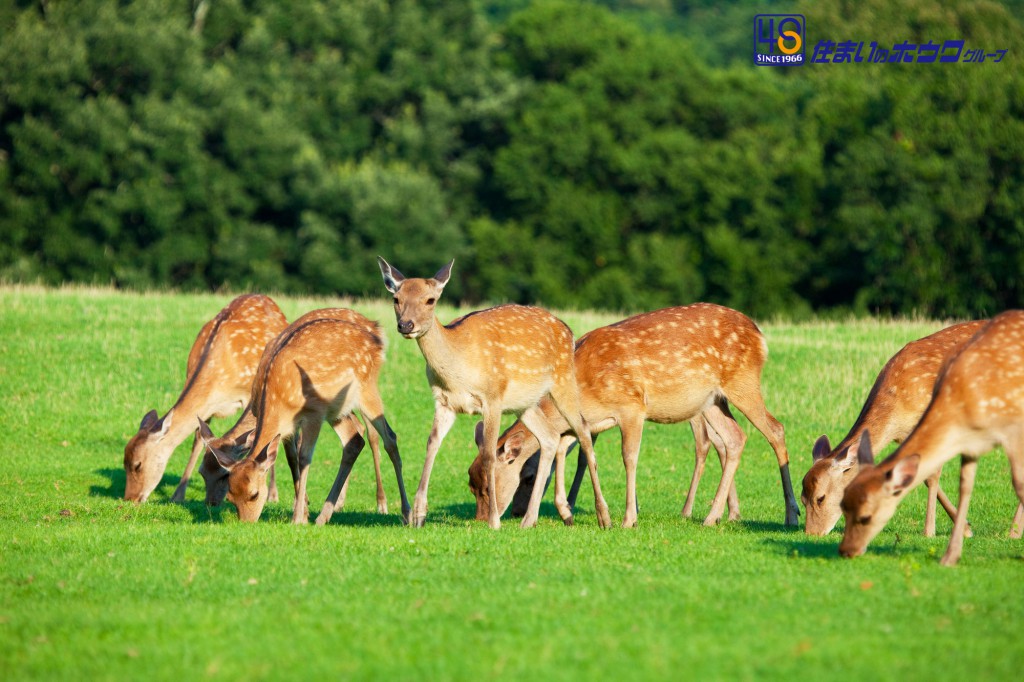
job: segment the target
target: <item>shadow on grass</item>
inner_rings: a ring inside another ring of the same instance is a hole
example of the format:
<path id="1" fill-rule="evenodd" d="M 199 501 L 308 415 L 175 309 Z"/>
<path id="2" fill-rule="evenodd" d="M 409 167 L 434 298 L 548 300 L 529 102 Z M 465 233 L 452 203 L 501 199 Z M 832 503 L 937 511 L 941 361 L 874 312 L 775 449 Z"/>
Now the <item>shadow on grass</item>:
<path id="1" fill-rule="evenodd" d="M 775 522 L 756 520 L 744 520 L 742 519 L 737 522 L 730 523 L 738 523 L 741 528 L 755 532 L 798 532 L 803 533 L 803 526 L 788 526 L 781 522 Z"/>
<path id="2" fill-rule="evenodd" d="M 458 503 L 438 507 L 436 510 L 438 518 L 449 518 L 464 521 L 470 521 L 475 520 L 476 512 L 476 503 Z M 542 502 L 539 509 L 539 519 L 551 518 L 561 523 L 561 519 L 553 502 Z M 523 516 L 513 516 L 510 511 L 506 511 L 501 518 L 503 523 L 518 523 Z M 591 510 L 582 509 L 577 505 L 574 510 L 574 516 L 592 514 Z M 428 524 L 432 516 L 428 510 Z"/>
<path id="3" fill-rule="evenodd" d="M 117 499 L 123 498 L 126 485 L 126 476 L 123 468 L 104 468 L 95 470 L 92 472 L 105 477 L 109 480 L 106 485 L 100 484 L 90 486 L 90 495 L 96 497 L 105 497 Z"/>
<path id="4" fill-rule="evenodd" d="M 772 537 L 763 539 L 763 544 L 772 549 L 778 554 L 785 556 L 804 558 L 819 558 L 841 560 L 847 560 L 839 555 L 838 549 L 842 536 L 837 534 L 834 538 L 830 535 L 829 537 L 816 541 L 810 539 L 806 536 L 789 538 L 778 538 Z M 898 541 L 893 543 L 872 545 L 867 550 L 867 554 L 884 555 L 894 555 L 900 543 Z"/>
<path id="5" fill-rule="evenodd" d="M 126 488 L 126 475 L 123 468 L 104 468 L 94 470 L 94 473 L 106 477 L 108 481 L 106 485 L 100 484 L 90 486 L 90 495 L 96 497 L 106 497 L 116 499 L 122 499 Z M 170 474 L 165 474 L 148 499 L 152 502 L 169 501 L 175 490 L 180 479 Z"/>

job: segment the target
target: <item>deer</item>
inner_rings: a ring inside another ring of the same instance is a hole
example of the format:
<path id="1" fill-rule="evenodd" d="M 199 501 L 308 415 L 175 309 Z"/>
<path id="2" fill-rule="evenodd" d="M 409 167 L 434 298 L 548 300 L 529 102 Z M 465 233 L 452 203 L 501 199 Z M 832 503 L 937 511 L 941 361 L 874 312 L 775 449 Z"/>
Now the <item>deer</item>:
<path id="1" fill-rule="evenodd" d="M 409 525 L 421 528 L 426 521 L 428 484 L 436 454 L 459 413 L 480 414 L 483 419 L 483 471 L 493 490 L 497 443 L 502 413 L 515 411 L 541 442 L 541 470 L 550 465 L 561 434 L 551 431 L 538 406 L 542 398 L 549 397 L 578 438 L 587 461 L 595 498 L 595 511 L 600 528 L 609 528 L 612 521 L 601 490 L 589 427 L 581 414 L 573 357 L 573 334 L 567 325 L 551 313 L 538 307 L 508 304 L 472 312 L 444 326 L 437 319 L 434 308 L 450 278 L 454 259 L 430 278 L 407 278 L 380 256 L 378 262 L 386 289 L 392 294 L 398 332 L 407 339 L 415 339 L 425 360 L 427 378 L 433 394 L 435 409 L 422 472 Z M 522 527 L 535 526 L 543 487 L 543 477 L 537 477 Z M 497 530 L 501 524 L 495 497 L 491 498 L 488 518 L 489 526 Z"/>
<path id="2" fill-rule="evenodd" d="M 235 506 L 240 520 L 251 523 L 258 520 L 267 501 L 267 473 L 276 460 L 281 439 L 294 441 L 296 458 L 292 467 L 296 490 L 292 521 L 297 524 L 308 524 L 307 478 L 319 433 L 325 420 L 336 431 L 344 446 L 337 477 L 316 521 L 317 526 L 326 524 L 335 511 L 341 491 L 363 446 L 356 420 L 349 418 L 357 408 L 380 437 L 394 467 L 402 504 L 402 518 L 407 521 L 410 509 L 405 489 L 397 438 L 386 419 L 377 381 L 384 360 L 385 340 L 379 325 L 374 325 L 376 333 L 365 326 L 328 316 L 312 316 L 289 326 L 263 356 L 252 388 L 255 429 L 242 445 L 244 453 L 225 452 L 206 439 L 206 447 L 228 473 L 227 499 Z"/>
<path id="3" fill-rule="evenodd" d="M 725 445 L 717 441 L 717 434 L 709 436 L 709 426 L 703 417 L 694 419 L 689 422 L 694 439 L 695 453 L 695 465 L 690 487 L 682 512 L 683 518 L 690 518 L 696 493 L 712 444 L 712 438 L 716 439 L 716 451 L 723 469 L 725 465 Z M 526 458 L 519 473 L 519 485 L 511 501 L 510 516 L 521 518 L 525 513 L 535 480 L 540 453 L 536 450 L 533 455 Z M 470 490 L 477 498 L 476 520 L 487 520 L 487 489 L 475 471 L 476 467 L 470 466 Z M 567 497 L 568 507 L 573 510 L 586 466 L 585 456 L 580 452 L 577 463 L 577 469 Z M 728 500 L 728 520 L 733 521 L 741 519 L 735 482 L 730 488 Z M 509 466 L 518 467 L 523 460 L 519 459 L 523 447 L 519 446 L 516 452 L 510 452 Z M 498 457 L 501 462 L 504 443 L 514 431 L 509 429 L 498 439 Z M 569 452 L 577 443 L 571 436 L 564 451 Z M 599 434 L 592 432 L 592 440 L 595 444 Z M 639 513 L 639 503 L 637 502 L 637 513 Z M 503 506 L 499 500 L 499 509 Z M 560 448 L 566 443 L 560 443 Z"/>
<path id="4" fill-rule="evenodd" d="M 777 456 L 784 494 L 786 525 L 797 525 L 799 513 L 789 474 L 784 428 L 766 409 L 761 390 L 761 376 L 768 347 L 760 330 L 749 318 L 737 311 L 707 302 L 644 313 L 592 331 L 580 338 L 574 352 L 582 413 L 595 435 L 617 426 L 622 434 L 622 457 L 626 473 L 626 507 L 622 527 L 637 525 L 636 469 L 645 421 L 664 423 L 690 422 L 695 434 L 697 461 L 682 514 L 689 518 L 711 439 L 723 460 L 723 475 L 704 525 L 714 525 L 721 520 L 728 500 L 732 520 L 739 517 L 734 480 L 746 438 L 729 409 L 729 402 L 743 413 L 768 441 Z M 507 430 L 500 443 L 496 487 L 489 486 L 481 473 L 480 457 L 470 469 L 470 487 L 477 499 L 478 509 L 493 496 L 503 511 L 513 498 L 523 465 L 538 443 L 520 421 Z M 565 436 L 560 443 L 555 462 L 556 506 L 560 511 L 565 500 L 563 462 L 571 436 Z M 540 404 L 548 429 L 566 435 L 569 426 L 547 401 Z"/>
<path id="5" fill-rule="evenodd" d="M 860 442 L 864 433 L 869 436 L 876 455 L 891 442 L 904 440 L 917 424 L 930 401 L 935 383 L 943 363 L 960 349 L 987 321 L 982 320 L 956 324 L 907 344 L 888 361 L 879 373 L 855 422 L 841 442 L 833 450 L 825 434 L 814 443 L 812 455 L 813 463 L 803 480 L 801 499 L 806 511 L 805 532 L 810 535 L 824 535 L 830 532 L 842 516 L 840 505 L 845 488 L 858 473 L 860 466 L 858 456 Z M 935 536 L 936 502 L 940 503 L 952 520 L 957 511 L 939 485 L 939 471 L 925 481 L 929 491 L 923 535 L 931 537 Z"/>
<path id="6" fill-rule="evenodd" d="M 998 315 L 988 322 L 944 364 L 937 379 L 932 398 L 917 425 L 894 453 L 877 465 L 872 465 L 870 436 L 865 435 L 857 447 L 862 469 L 844 491 L 841 507 L 845 520 L 844 536 L 839 548 L 839 555 L 850 558 L 863 554 L 867 546 L 886 524 L 908 492 L 938 471 L 946 461 L 961 455 L 960 497 L 948 546 L 940 562 L 944 566 L 955 566 L 961 557 L 968 512 L 979 457 L 998 445 L 1002 445 L 1009 460 L 1013 485 L 1020 503 L 1011 536 L 1020 537 L 1020 522 L 1024 516 L 1024 311 L 1012 310 Z"/>
<path id="7" fill-rule="evenodd" d="M 252 408 L 256 396 L 251 396 L 250 403 L 236 424 L 220 438 L 215 438 L 209 428 L 200 425 L 201 437 L 211 445 L 206 450 L 199 470 L 206 484 L 206 505 L 219 506 L 225 498 L 228 490 L 227 482 L 229 470 L 221 465 L 220 460 L 213 454 L 213 450 L 218 450 L 237 460 L 253 446 L 248 440 L 254 432 L 257 420 Z M 379 434 L 372 428 L 364 428 L 353 415 L 347 418 L 351 422 L 344 427 L 343 447 L 347 447 L 350 440 L 358 452 L 364 443 L 362 436 L 367 435 L 373 459 L 377 488 L 376 493 L 377 513 L 388 514 L 387 498 L 383 487 L 380 463 Z M 326 308 L 308 312 L 294 321 L 292 325 L 301 325 L 316 319 L 333 319 L 345 321 L 364 328 L 373 334 L 382 335 L 379 325 L 354 310 L 343 308 Z M 285 439 L 283 445 L 293 477 L 293 482 L 297 483 L 297 452 L 291 439 Z M 285 335 L 281 334 L 267 346 L 263 356 L 273 355 Z M 276 501 L 274 481 L 274 467 L 269 472 L 270 479 L 268 501 Z M 349 479 L 346 479 L 336 505 L 339 509 L 344 505 Z"/>
<path id="8" fill-rule="evenodd" d="M 264 348 L 287 324 L 285 317 L 274 301 L 264 295 L 250 294 L 235 298 L 201 329 L 188 355 L 185 386 L 174 405 L 161 418 L 154 409 L 144 416 L 137 432 L 127 443 L 124 453 L 126 484 L 124 499 L 143 504 L 161 482 L 169 460 L 177 446 L 196 431 L 196 417 L 205 422 L 214 417 L 230 416 L 247 405 L 253 380 Z M 203 444 L 197 434 L 183 475 L 171 499 L 183 503 L 187 486 Z"/>

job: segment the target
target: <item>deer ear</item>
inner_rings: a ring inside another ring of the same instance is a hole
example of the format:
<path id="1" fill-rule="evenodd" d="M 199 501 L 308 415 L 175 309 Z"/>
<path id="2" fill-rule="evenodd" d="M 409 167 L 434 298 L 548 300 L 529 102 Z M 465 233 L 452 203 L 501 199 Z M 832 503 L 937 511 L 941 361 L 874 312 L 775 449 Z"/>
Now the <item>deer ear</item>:
<path id="1" fill-rule="evenodd" d="M 522 430 L 516 430 L 508 436 L 505 442 L 506 450 L 509 454 L 510 459 L 516 459 L 521 453 L 525 436 Z"/>
<path id="2" fill-rule="evenodd" d="M 231 471 L 237 465 L 237 460 L 233 459 L 230 455 L 213 446 L 211 442 L 213 435 L 207 424 L 200 419 L 201 426 L 199 430 L 199 434 L 205 446 L 204 461 L 210 469 L 215 469 L 218 467 L 227 471 Z"/>
<path id="3" fill-rule="evenodd" d="M 150 410 L 143 418 L 140 423 L 139 430 L 142 431 L 154 431 L 154 425 L 160 421 L 157 412 L 154 410 Z"/>
<path id="4" fill-rule="evenodd" d="M 255 429 L 251 429 L 236 438 L 236 443 L 242 446 L 245 450 L 249 450 L 253 447 L 254 441 Z"/>
<path id="5" fill-rule="evenodd" d="M 383 257 L 378 256 L 378 263 L 386 288 L 390 293 L 395 294 L 405 281 L 404 275 L 386 261 Z"/>
<path id="6" fill-rule="evenodd" d="M 920 456 L 915 454 L 898 461 L 891 471 L 887 473 L 886 478 L 890 483 L 892 495 L 897 495 L 903 492 L 910 487 L 918 471 L 920 460 Z"/>
<path id="7" fill-rule="evenodd" d="M 208 424 L 200 418 L 198 416 L 197 418 L 199 425 L 197 430 L 200 437 L 205 442 L 213 440 L 214 436 Z"/>
<path id="8" fill-rule="evenodd" d="M 280 435 L 274 437 L 268 445 L 255 456 L 254 461 L 258 468 L 264 471 L 268 470 L 275 464 L 278 453 L 278 448 L 281 439 Z"/>
<path id="9" fill-rule="evenodd" d="M 861 436 L 857 452 L 857 459 L 859 464 L 863 466 L 874 464 L 874 458 L 869 433 L 865 430 Z"/>
<path id="10" fill-rule="evenodd" d="M 814 442 L 812 453 L 812 461 L 816 462 L 826 457 L 831 451 L 830 441 L 826 435 L 822 435 Z"/>
<path id="11" fill-rule="evenodd" d="M 442 268 L 434 275 L 434 279 L 443 287 L 447 284 L 450 278 L 452 268 L 454 264 L 454 258 L 447 265 Z"/>

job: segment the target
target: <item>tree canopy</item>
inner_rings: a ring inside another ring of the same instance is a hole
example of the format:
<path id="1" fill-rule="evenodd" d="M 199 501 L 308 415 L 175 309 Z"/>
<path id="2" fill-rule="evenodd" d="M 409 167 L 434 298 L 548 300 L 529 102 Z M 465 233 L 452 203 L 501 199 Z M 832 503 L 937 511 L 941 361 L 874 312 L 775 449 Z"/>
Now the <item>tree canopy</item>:
<path id="1" fill-rule="evenodd" d="M 453 256 L 458 259 L 451 294 L 470 302 L 513 301 L 631 311 L 709 299 L 758 315 L 843 311 L 980 316 L 1023 304 L 1024 279 L 1024 73 L 1017 67 L 1023 34 L 1010 1 L 795 3 L 807 19 L 808 57 L 818 39 L 917 43 L 958 37 L 969 47 L 1009 50 L 1001 63 L 912 64 L 816 64 L 787 68 L 755 67 L 751 59 L 752 22 L 766 2 L 569 1 L 251 0 L 52 0 L 6 3 L 0 19 L 0 279 L 105 282 L 126 287 L 228 288 L 317 293 L 380 293 L 374 255 L 382 254 L 410 275 L 428 275 Z"/>

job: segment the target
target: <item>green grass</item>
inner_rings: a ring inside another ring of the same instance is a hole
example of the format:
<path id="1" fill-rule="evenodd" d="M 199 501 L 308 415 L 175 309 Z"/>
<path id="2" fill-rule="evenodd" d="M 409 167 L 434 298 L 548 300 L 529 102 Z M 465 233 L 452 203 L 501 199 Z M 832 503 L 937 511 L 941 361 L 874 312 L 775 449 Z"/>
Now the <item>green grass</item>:
<path id="1" fill-rule="evenodd" d="M 327 528 L 290 526 L 291 491 L 284 472 L 281 503 L 269 505 L 260 524 L 240 525 L 229 507 L 207 510 L 198 476 L 183 506 L 167 503 L 188 454 L 181 445 L 152 501 L 139 507 L 123 502 L 122 448 L 147 409 L 167 410 L 182 386 L 186 354 L 200 326 L 231 298 L 226 295 L 129 294 L 87 289 L 0 288 L 0 421 L 7 439 L 0 461 L 0 666 L 4 679 L 311 679 L 318 675 L 347 679 L 599 679 L 632 678 L 751 679 L 1016 678 L 1024 662 L 1021 542 L 1006 539 L 1015 504 L 1003 455 L 982 458 L 972 512 L 974 534 L 957 569 L 938 567 L 951 523 L 940 513 L 938 538 L 922 538 L 924 489 L 915 490 L 865 556 L 852 561 L 837 558 L 838 532 L 821 539 L 782 529 L 783 503 L 774 456 L 765 440 L 742 421 L 749 438 L 737 480 L 744 521 L 707 528 L 678 516 L 693 464 L 688 427 L 648 425 L 639 464 L 640 527 L 599 531 L 588 486 L 584 485 L 575 528 L 561 527 L 548 496 L 537 528 L 525 532 L 509 521 L 497 533 L 472 520 L 474 506 L 467 485 L 474 418 L 462 415 L 443 446 L 434 470 L 427 527 L 416 531 L 375 513 L 373 477 L 368 454 L 357 464 L 346 507 Z M 811 442 L 824 431 L 837 441 L 852 422 L 878 369 L 903 343 L 937 329 L 936 322 L 764 324 L 771 351 L 764 378 L 766 403 L 786 426 L 796 488 L 809 463 Z M 398 434 L 410 490 L 417 485 L 433 408 L 417 346 L 397 336 L 389 307 L 378 301 L 342 302 L 384 322 L 391 338 L 381 386 L 389 419 Z M 621 520 L 625 487 L 615 431 L 596 444 L 607 500 Z M 341 447 L 326 430 L 313 462 L 309 490 L 317 512 L 336 472 Z M 615 319 L 613 315 L 564 313 L 577 335 Z M 337 300 L 277 299 L 289 319 Z M 710 463 L 696 509 L 706 513 L 719 473 Z M 396 487 L 385 458 L 386 483 L 392 511 L 398 508 Z M 956 499 L 956 464 L 945 470 L 943 486 Z"/>

